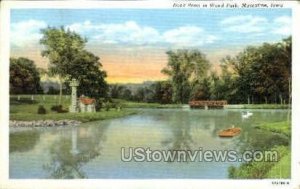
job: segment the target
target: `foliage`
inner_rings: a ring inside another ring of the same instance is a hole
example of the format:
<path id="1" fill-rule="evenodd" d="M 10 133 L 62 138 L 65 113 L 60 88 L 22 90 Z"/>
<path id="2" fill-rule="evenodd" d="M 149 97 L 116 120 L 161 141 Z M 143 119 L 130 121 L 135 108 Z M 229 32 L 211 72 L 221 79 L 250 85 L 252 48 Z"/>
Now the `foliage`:
<path id="1" fill-rule="evenodd" d="M 284 103 L 284 102 L 289 103 L 290 94 L 291 78 L 291 48 L 292 42 L 290 36 L 289 38 L 285 39 L 280 42 L 272 44 L 266 43 L 257 47 L 249 46 L 235 57 L 226 59 L 225 63 L 229 66 L 233 68 L 235 74 L 238 76 L 235 81 L 236 90 L 235 96 L 239 101 L 241 103 L 248 103 L 252 100 L 252 103 Z"/>
<path id="2" fill-rule="evenodd" d="M 173 102 L 178 103 L 187 103 L 190 97 L 190 93 L 196 93 L 198 90 L 199 81 L 206 76 L 210 65 L 204 54 L 203 54 L 198 50 L 179 50 L 175 51 L 167 51 L 168 58 L 168 62 L 167 67 L 162 70 L 162 73 L 168 75 L 172 84 L 172 98 Z"/>
<path id="3" fill-rule="evenodd" d="M 10 58 L 10 93 L 13 94 L 33 94 L 42 93 L 42 89 L 40 85 L 40 76 L 38 70 L 35 65 L 33 61 L 26 58 L 21 57 L 19 58 Z"/>
<path id="4" fill-rule="evenodd" d="M 157 102 L 161 104 L 171 104 L 172 102 L 172 84 L 168 81 L 160 81 L 153 83 L 151 87 L 154 91 L 153 100 L 153 102 Z"/>
<path id="5" fill-rule="evenodd" d="M 46 114 L 47 113 L 45 108 L 43 107 L 45 106 L 39 105 L 37 113 L 40 114 Z"/>
<path id="6" fill-rule="evenodd" d="M 54 88 L 53 86 L 50 86 L 48 90 L 47 94 L 51 95 L 55 94 L 59 94 L 59 90 Z"/>
<path id="7" fill-rule="evenodd" d="M 58 113 L 65 113 L 69 111 L 65 110 L 64 110 L 62 105 L 55 105 L 51 107 L 51 111 L 54 111 Z"/>
<path id="8" fill-rule="evenodd" d="M 105 80 L 106 74 L 106 72 L 99 69 L 103 66 L 102 65 L 99 61 L 99 57 L 98 57 L 91 53 L 87 51 L 84 50 L 78 53 L 76 58 L 68 67 L 69 70 L 68 77 L 77 79 L 79 81 L 78 94 L 87 96 L 95 98 L 103 97 L 107 97 L 108 86 Z M 69 89 L 69 83 L 70 79 L 65 82 L 66 88 Z"/>
<path id="9" fill-rule="evenodd" d="M 119 110 L 112 109 L 109 111 L 105 111 L 85 114 L 83 113 L 66 113 L 62 114 L 52 111 L 47 112 L 47 114 L 43 115 L 37 114 L 37 105 L 29 103 L 30 104 L 19 104 L 18 105 L 10 104 L 10 120 L 20 120 L 24 121 L 41 120 L 66 120 L 64 119 L 77 120 L 83 122 L 87 122 L 92 121 L 109 119 L 121 117 L 134 114 L 137 112 L 134 110 L 129 110 L 117 109 Z M 39 95 L 35 95 L 34 98 L 37 102 L 37 104 L 43 105 L 46 110 L 50 110 L 54 103 L 56 103 L 58 99 L 56 99 L 51 95 L 44 95 L 45 99 L 43 101 L 43 97 Z M 63 109 L 70 106 L 70 99 L 63 97 L 62 103 Z M 20 99 L 30 99 L 32 95 L 22 95 Z M 11 96 L 10 99 L 15 98 L 15 96 Z"/>
<path id="10" fill-rule="evenodd" d="M 268 173 L 276 166 L 278 166 L 278 163 L 274 161 L 263 161 L 259 162 L 251 161 L 252 162 L 243 163 L 240 167 L 236 168 L 237 167 L 230 166 L 228 170 L 229 174 L 229 178 L 242 179 L 248 179 L 246 178 L 255 179 L 272 178 L 272 176 Z M 272 151 L 277 151 L 279 155 L 279 157 L 278 155 L 279 160 L 283 160 L 285 157 L 290 155 L 290 150 L 288 147 L 282 146 L 278 146 L 274 148 L 273 147 Z M 291 168 L 286 168 L 289 169 Z"/>
<path id="11" fill-rule="evenodd" d="M 53 75 L 58 75 L 60 79 L 61 86 L 60 87 L 60 99 L 62 95 L 62 80 L 64 80 L 67 88 L 69 87 L 68 84 L 69 81 L 74 78 L 78 80 L 80 84 L 78 91 L 79 94 L 83 94 L 87 96 L 93 97 L 106 96 L 107 90 L 107 85 L 105 81 L 106 74 L 107 73 L 101 70 L 102 65 L 99 61 L 99 57 L 98 57 L 84 49 L 86 44 L 87 40 L 82 38 L 79 34 L 63 28 L 48 27 L 48 28 L 42 30 L 43 37 L 39 42 L 44 46 L 45 50 L 42 51 L 42 56 L 49 58 L 50 65 L 49 72 Z"/>

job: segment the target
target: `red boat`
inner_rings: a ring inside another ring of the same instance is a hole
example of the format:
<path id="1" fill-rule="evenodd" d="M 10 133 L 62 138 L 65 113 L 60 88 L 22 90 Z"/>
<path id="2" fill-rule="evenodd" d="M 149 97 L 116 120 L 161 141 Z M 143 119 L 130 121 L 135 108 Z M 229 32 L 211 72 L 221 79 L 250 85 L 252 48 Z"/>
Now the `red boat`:
<path id="1" fill-rule="evenodd" d="M 241 128 L 231 128 L 223 130 L 218 133 L 219 137 L 232 137 L 237 135 L 240 134 L 241 130 Z"/>

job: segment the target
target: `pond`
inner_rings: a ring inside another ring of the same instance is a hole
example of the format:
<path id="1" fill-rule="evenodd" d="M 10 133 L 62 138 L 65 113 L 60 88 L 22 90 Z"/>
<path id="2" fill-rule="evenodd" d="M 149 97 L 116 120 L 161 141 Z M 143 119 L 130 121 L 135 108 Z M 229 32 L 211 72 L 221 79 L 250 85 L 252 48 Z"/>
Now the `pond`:
<path id="1" fill-rule="evenodd" d="M 139 147 L 144 149 L 173 151 L 180 150 L 234 150 L 240 152 L 246 149 L 252 150 L 266 148 L 274 143 L 286 142 L 281 135 L 265 132 L 255 128 L 259 123 L 281 121 L 287 120 L 287 110 L 250 110 L 254 115 L 246 119 L 241 116 L 243 110 L 200 110 L 178 109 L 139 109 L 139 114 L 117 119 L 92 122 L 70 127 L 17 129 L 11 127 L 10 136 L 9 174 L 10 178 L 120 178 L 124 179 L 171 178 L 181 178 L 224 179 L 228 178 L 228 166 L 237 166 L 242 162 L 232 162 L 228 161 L 222 162 L 213 161 L 209 162 L 199 161 L 152 161 L 140 162 L 132 161 L 126 162 L 122 161 L 122 147 L 127 158 L 129 157 L 129 147 Z M 240 135 L 232 138 L 219 138 L 217 134 L 220 130 L 233 126 L 242 128 Z"/>

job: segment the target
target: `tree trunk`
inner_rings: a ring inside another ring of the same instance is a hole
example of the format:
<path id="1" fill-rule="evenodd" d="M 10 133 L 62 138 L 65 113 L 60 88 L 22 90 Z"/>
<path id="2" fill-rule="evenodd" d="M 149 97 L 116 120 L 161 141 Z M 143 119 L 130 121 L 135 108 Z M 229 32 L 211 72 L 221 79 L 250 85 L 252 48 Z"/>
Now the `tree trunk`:
<path id="1" fill-rule="evenodd" d="M 62 80 L 60 76 L 59 78 L 59 86 L 60 84 L 59 88 L 60 86 L 59 99 L 59 103 L 57 104 L 61 105 L 62 101 Z"/>
<path id="2" fill-rule="evenodd" d="M 281 106 L 283 103 L 282 95 L 281 94 L 279 95 L 280 101 Z"/>
<path id="3" fill-rule="evenodd" d="M 266 96 L 264 97 L 265 99 L 265 104 L 268 104 L 268 100 Z"/>

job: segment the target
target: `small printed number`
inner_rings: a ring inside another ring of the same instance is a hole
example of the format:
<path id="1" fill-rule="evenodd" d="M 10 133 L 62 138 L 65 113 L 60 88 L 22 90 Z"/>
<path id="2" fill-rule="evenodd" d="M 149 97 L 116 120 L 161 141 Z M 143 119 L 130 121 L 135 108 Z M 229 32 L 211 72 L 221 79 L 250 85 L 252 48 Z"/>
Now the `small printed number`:
<path id="1" fill-rule="evenodd" d="M 279 186 L 285 185 L 289 185 L 290 184 L 289 181 L 272 181 L 272 185 L 281 185 Z"/>

